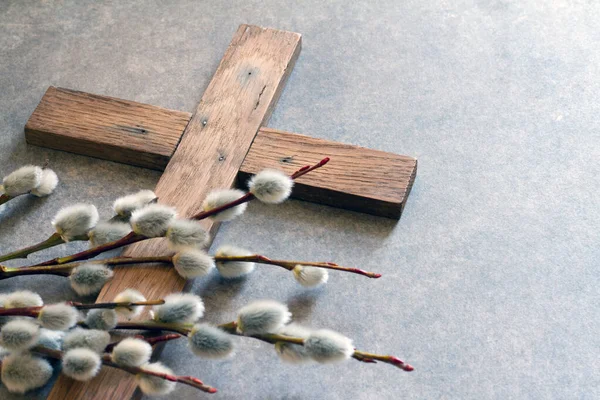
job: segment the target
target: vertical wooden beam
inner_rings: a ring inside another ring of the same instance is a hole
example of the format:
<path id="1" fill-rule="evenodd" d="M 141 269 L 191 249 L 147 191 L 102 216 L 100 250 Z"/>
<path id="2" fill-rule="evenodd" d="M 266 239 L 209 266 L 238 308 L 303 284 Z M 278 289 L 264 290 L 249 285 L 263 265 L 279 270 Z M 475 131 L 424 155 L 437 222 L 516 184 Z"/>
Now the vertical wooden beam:
<path id="1" fill-rule="evenodd" d="M 185 130 L 181 141 L 163 174 L 155 190 L 162 203 L 176 206 L 182 216 L 190 216 L 200 211 L 202 202 L 208 192 L 217 188 L 227 188 L 233 186 L 240 167 L 260 126 L 266 123 L 300 52 L 301 46 L 301 36 L 296 33 L 261 28 L 256 26 L 242 25 L 238 29 L 215 74 Z M 145 266 L 141 268 L 116 269 L 114 278 L 107 284 L 98 297 L 98 302 L 112 300 L 116 294 L 129 287 L 137 288 L 148 298 L 159 298 L 169 293 L 183 290 L 185 282 L 171 268 Z M 49 396 L 50 400 L 77 399 L 129 399 L 137 388 L 133 378 L 119 370 L 105 368 L 98 376 L 86 384 L 74 381 L 61 375 Z M 131 245 L 124 253 L 125 256 L 164 254 L 169 251 L 161 238 Z M 215 233 L 217 225 L 206 220 L 205 227 Z"/>

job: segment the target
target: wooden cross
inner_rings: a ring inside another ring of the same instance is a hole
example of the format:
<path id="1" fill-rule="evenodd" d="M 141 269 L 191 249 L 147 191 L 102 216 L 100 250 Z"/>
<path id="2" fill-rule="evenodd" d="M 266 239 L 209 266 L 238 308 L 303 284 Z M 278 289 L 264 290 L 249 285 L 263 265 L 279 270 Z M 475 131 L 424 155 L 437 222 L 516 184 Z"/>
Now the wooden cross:
<path id="1" fill-rule="evenodd" d="M 212 80 L 193 114 L 107 97 L 50 87 L 25 126 L 27 143 L 165 171 L 154 190 L 162 203 L 177 207 L 180 215 L 189 216 L 201 211 L 202 201 L 211 190 L 230 187 L 262 169 L 270 167 L 278 168 L 290 173 L 304 165 L 313 164 L 327 155 L 333 160 L 325 168 L 297 180 L 292 197 L 382 216 L 399 218 L 416 175 L 417 161 L 413 158 L 313 138 L 263 127 L 267 122 L 301 49 L 301 34 L 241 24 L 229 46 Z M 115 276 L 103 289 L 96 301 L 110 301 L 125 288 L 135 287 L 148 298 L 160 298 L 169 293 L 183 291 L 185 282 L 172 268 L 146 267 L 115 269 Z M 93 381 L 85 383 L 77 382 L 61 374 L 48 399 L 128 399 L 134 394 L 136 386 L 131 376 L 116 369 L 105 368 Z M 168 249 L 159 238 L 130 245 L 123 254 L 133 257 L 167 253 Z M 208 220 L 201 221 L 214 237 L 219 224 Z"/>

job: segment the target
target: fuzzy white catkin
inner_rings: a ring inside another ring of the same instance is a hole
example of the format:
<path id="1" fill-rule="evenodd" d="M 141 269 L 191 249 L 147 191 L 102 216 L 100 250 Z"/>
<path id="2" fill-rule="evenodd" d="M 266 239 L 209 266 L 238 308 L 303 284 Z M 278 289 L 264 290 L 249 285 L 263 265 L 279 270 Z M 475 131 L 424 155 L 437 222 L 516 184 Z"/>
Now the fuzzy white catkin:
<path id="1" fill-rule="evenodd" d="M 126 338 L 115 346 L 111 354 L 112 361 L 121 366 L 134 367 L 138 367 L 147 363 L 150 359 L 152 352 L 152 346 L 144 340 L 132 338 Z"/>
<path id="2" fill-rule="evenodd" d="M 118 303 L 123 302 L 130 302 L 134 303 L 147 301 L 146 299 L 140 291 L 130 288 L 123 291 L 116 296 L 113 301 Z M 133 307 L 116 307 L 115 311 L 120 315 L 127 318 L 133 318 L 139 316 L 143 310 L 143 306 L 135 306 Z"/>
<path id="3" fill-rule="evenodd" d="M 55 189 L 58 184 L 59 180 L 57 174 L 53 170 L 49 169 L 43 169 L 39 186 L 31 190 L 30 193 L 38 197 L 44 197 L 50 195 Z"/>
<path id="4" fill-rule="evenodd" d="M 170 222 L 175 218 L 177 214 L 174 208 L 158 204 L 151 204 L 133 212 L 130 221 L 133 231 L 138 234 L 148 237 L 163 237 L 167 232 Z"/>
<path id="5" fill-rule="evenodd" d="M 5 296 L 4 303 L 3 307 L 8 308 L 38 307 L 43 305 L 43 301 L 41 297 L 36 293 L 31 291 L 25 290 L 10 293 Z"/>
<path id="6" fill-rule="evenodd" d="M 205 323 L 201 324 L 196 324 L 192 329 L 188 335 L 188 343 L 192 352 L 196 355 L 201 357 L 213 359 L 218 359 L 228 357 L 232 352 L 234 347 L 231 335 L 230 335 L 217 327 Z"/>
<path id="7" fill-rule="evenodd" d="M 118 322 L 118 317 L 116 311 L 109 309 L 93 309 L 88 312 L 85 319 L 85 325 L 91 329 L 105 330 L 106 331 L 111 330 L 115 328 Z"/>
<path id="8" fill-rule="evenodd" d="M 243 307 L 238 311 L 237 326 L 237 332 L 249 335 L 276 332 L 291 320 L 291 314 L 286 305 L 270 300 L 260 300 L 250 303 Z"/>
<path id="9" fill-rule="evenodd" d="M 141 373 L 136 375 L 136 380 L 142 393 L 149 395 L 164 395 L 172 392 L 175 388 L 176 382 L 167 380 L 154 376 Z M 142 365 L 142 369 L 153 372 L 173 375 L 173 371 L 159 362 Z"/>
<path id="10" fill-rule="evenodd" d="M 99 293 L 102 288 L 107 281 L 113 277 L 113 271 L 105 265 L 92 263 L 85 263 L 73 269 L 69 277 L 71 287 L 80 295 L 85 296 Z"/>
<path id="11" fill-rule="evenodd" d="M 202 207 L 205 212 L 222 206 L 238 199 L 244 196 L 246 192 L 236 189 L 225 189 L 221 190 L 216 190 L 209 193 L 203 202 Z M 246 202 L 218 213 L 210 217 L 216 221 L 229 221 L 244 213 L 247 207 L 247 203 Z"/>
<path id="12" fill-rule="evenodd" d="M 100 369 L 102 362 L 99 354 L 87 348 L 75 348 L 65 352 L 62 358 L 62 373 L 78 381 L 87 381 L 96 376 Z"/>
<path id="13" fill-rule="evenodd" d="M 354 348 L 351 339 L 331 330 L 323 329 L 311 333 L 309 337 L 304 341 L 304 346 L 308 355 L 314 360 L 320 363 L 333 363 L 343 361 L 348 359 L 354 354 Z"/>
<path id="14" fill-rule="evenodd" d="M 64 330 L 68 329 L 76 324 L 79 317 L 79 313 L 77 309 L 64 303 L 58 303 L 60 304 L 45 305 L 40 311 L 38 317 L 39 322 L 44 328 L 54 330 Z"/>
<path id="15" fill-rule="evenodd" d="M 274 204 L 282 203 L 284 201 L 290 196 L 294 184 L 293 180 L 282 172 L 277 170 L 267 169 L 257 174 L 250 179 L 248 184 L 249 190 L 256 198 L 265 203 Z"/>
<path id="16" fill-rule="evenodd" d="M 166 323 L 193 323 L 204 315 L 204 305 L 202 299 L 198 296 L 188 293 L 176 293 L 165 296 L 165 304 L 154 306 L 154 320 Z"/>
<path id="17" fill-rule="evenodd" d="M 187 279 L 205 276 L 211 272 L 215 267 L 215 263 L 213 258 L 203 251 L 191 248 L 181 251 L 173 256 L 173 265 L 179 275 Z"/>
<path id="18" fill-rule="evenodd" d="M 28 349 L 36 345 L 40 335 L 40 331 L 39 326 L 30 320 L 22 319 L 18 319 L 7 322 L 0 331 L 0 342 L 3 347 L 11 351 L 19 351 Z"/>
<path id="19" fill-rule="evenodd" d="M 308 266 L 296 265 L 292 271 L 297 282 L 299 282 L 302 286 L 307 287 L 313 287 L 325 284 L 328 280 L 329 275 L 326 269 Z"/>
<path id="20" fill-rule="evenodd" d="M 119 222 L 99 222 L 93 229 L 88 232 L 88 236 L 90 244 L 90 247 L 95 247 L 118 240 L 130 233 L 131 229 L 130 224 Z"/>
<path id="21" fill-rule="evenodd" d="M 153 202 L 156 201 L 157 197 L 153 191 L 149 190 L 142 190 L 136 193 L 121 197 L 115 200 L 113 207 L 114 211 L 119 215 L 124 216 L 130 216 L 133 211 L 140 209 Z"/>
<path id="22" fill-rule="evenodd" d="M 277 342 L 275 345 L 275 349 L 280 359 L 287 363 L 294 363 L 294 364 L 306 362 L 311 360 L 304 346 L 285 342 Z M 293 323 L 288 325 L 287 325 L 280 330 L 279 334 L 287 336 L 305 339 L 309 337 L 312 330 Z"/>
<path id="23" fill-rule="evenodd" d="M 197 247 L 201 248 L 207 245 L 209 240 L 209 234 L 199 222 L 193 220 L 175 219 L 170 222 L 166 235 L 169 245 L 176 250 L 188 247 Z"/>
<path id="24" fill-rule="evenodd" d="M 10 196 L 16 196 L 32 191 L 40 185 L 42 177 L 42 169 L 37 166 L 29 165 L 20 168 L 14 171 L 5 177 L 3 179 L 4 192 Z"/>
<path id="25" fill-rule="evenodd" d="M 63 351 L 66 351 L 77 348 L 87 348 L 97 353 L 101 354 L 110 341 L 110 335 L 107 331 L 94 329 L 75 328 L 75 329 L 66 334 L 63 343 Z"/>
<path id="26" fill-rule="evenodd" d="M 11 393 L 23 393 L 43 386 L 48 382 L 52 375 L 52 366 L 44 359 L 27 354 L 14 353 L 6 357 L 2 360 L 1 378 L 2 382 Z"/>
<path id="27" fill-rule="evenodd" d="M 219 274 L 225 278 L 230 279 L 238 278 L 250 274 L 255 268 L 255 262 L 248 262 L 234 261 L 232 262 L 217 262 L 216 265 Z M 227 245 L 225 245 L 216 250 L 216 256 L 248 256 L 253 254 L 247 250 Z"/>
<path id="28" fill-rule="evenodd" d="M 63 340 L 65 335 L 63 331 L 58 331 L 41 328 L 40 331 L 40 336 L 38 340 L 37 345 L 41 346 L 55 350 L 61 350 L 63 344 Z"/>
<path id="29" fill-rule="evenodd" d="M 96 225 L 99 219 L 99 215 L 95 206 L 90 204 L 77 204 L 61 209 L 55 216 L 52 223 L 57 233 L 67 242 L 79 237 L 87 236 L 88 231 Z"/>

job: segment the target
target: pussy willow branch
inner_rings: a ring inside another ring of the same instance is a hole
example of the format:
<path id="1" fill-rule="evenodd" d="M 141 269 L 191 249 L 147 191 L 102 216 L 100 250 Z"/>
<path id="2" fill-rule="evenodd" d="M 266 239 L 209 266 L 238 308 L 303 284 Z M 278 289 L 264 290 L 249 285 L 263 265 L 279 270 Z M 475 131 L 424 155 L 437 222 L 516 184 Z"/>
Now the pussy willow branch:
<path id="1" fill-rule="evenodd" d="M 128 329 L 175 332 L 184 335 L 188 335 L 192 328 L 193 324 L 170 324 L 151 321 L 142 321 L 138 322 L 124 322 L 118 323 L 115 329 Z M 279 342 L 289 343 L 304 346 L 304 339 L 302 338 L 276 334 L 245 335 L 237 332 L 237 325 L 236 321 L 219 325 L 219 328 L 233 335 L 245 337 L 249 337 L 272 344 Z M 389 364 L 408 372 L 415 370 L 410 364 L 405 363 L 395 356 L 374 354 L 361 351 L 355 350 L 352 356 L 357 361 L 369 363 L 376 363 L 377 361 Z"/>
<path id="2" fill-rule="evenodd" d="M 151 306 L 164 304 L 165 300 L 159 299 L 161 300 L 154 300 L 138 302 L 110 302 L 102 303 L 84 304 L 76 302 L 66 302 L 67 305 L 70 305 L 79 310 L 100 309 L 113 309 L 121 307 L 124 308 L 128 308 L 140 306 Z M 40 312 L 45 306 L 37 306 L 35 307 L 13 308 L 6 308 L 0 307 L 0 316 L 19 316 L 38 317 Z"/>
<path id="3" fill-rule="evenodd" d="M 179 376 L 156 372 L 147 370 L 141 367 L 134 367 L 122 366 L 112 362 L 110 354 L 104 354 L 101 359 L 103 365 L 108 366 L 122 370 L 134 375 L 144 374 L 183 384 L 188 385 L 208 393 L 216 393 L 217 389 L 204 384 L 200 379 L 189 376 Z M 62 359 L 64 353 L 60 351 L 51 349 L 41 346 L 37 346 L 32 349 L 33 352 L 55 359 Z"/>
<path id="4" fill-rule="evenodd" d="M 69 256 L 57 258 L 33 265 L 38 266 L 62 264 L 92 258 L 104 252 L 145 240 L 150 238 L 131 232 L 121 239 L 74 254 Z M 208 211 L 201 212 L 192 217 L 192 219 L 201 220 L 251 200 L 255 198 L 250 192 L 240 198 L 222 206 Z M 325 165 L 331 159 L 325 158 L 318 163 L 312 166 L 306 166 L 301 168 L 289 177 L 296 179 L 312 171 Z"/>
<path id="5" fill-rule="evenodd" d="M 320 268 L 335 270 L 352 273 L 365 276 L 371 278 L 380 278 L 382 274 L 366 271 L 361 269 L 345 267 L 329 262 L 311 262 L 301 261 L 279 260 L 271 259 L 262 255 L 255 254 L 247 256 L 212 256 L 216 262 L 252 262 L 279 266 L 291 272 L 297 265 L 310 266 Z M 0 266 L 0 280 L 16 276 L 26 275 L 49 274 L 65 276 L 69 275 L 71 270 L 82 264 L 81 262 L 75 262 L 66 264 L 58 265 L 23 267 L 16 267 L 12 268 Z M 114 266 L 130 264 L 155 263 L 159 263 L 172 264 L 172 256 L 153 256 L 148 257 L 117 257 L 91 261 L 93 263 L 104 264 L 110 266 Z"/>

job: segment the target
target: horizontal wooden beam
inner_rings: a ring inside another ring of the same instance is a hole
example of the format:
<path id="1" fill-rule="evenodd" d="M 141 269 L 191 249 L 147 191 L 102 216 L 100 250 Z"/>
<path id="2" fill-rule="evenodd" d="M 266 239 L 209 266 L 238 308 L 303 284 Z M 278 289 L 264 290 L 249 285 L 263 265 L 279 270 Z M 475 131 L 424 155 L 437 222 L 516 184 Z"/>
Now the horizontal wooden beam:
<path id="1" fill-rule="evenodd" d="M 191 114 L 115 98 L 90 94 L 61 88 L 50 87 L 25 126 L 26 140 L 31 144 L 158 170 L 164 170 L 177 146 Z M 325 156 L 330 156 L 332 160 L 325 169 L 319 170 L 298 181 L 293 197 L 314 202 L 391 218 L 399 218 L 415 178 L 418 162 L 414 158 L 310 137 L 263 127 L 259 131 L 239 171 L 238 182 L 243 185 L 248 176 L 266 167 L 281 168 L 289 173 L 300 166 L 314 162 Z"/>

